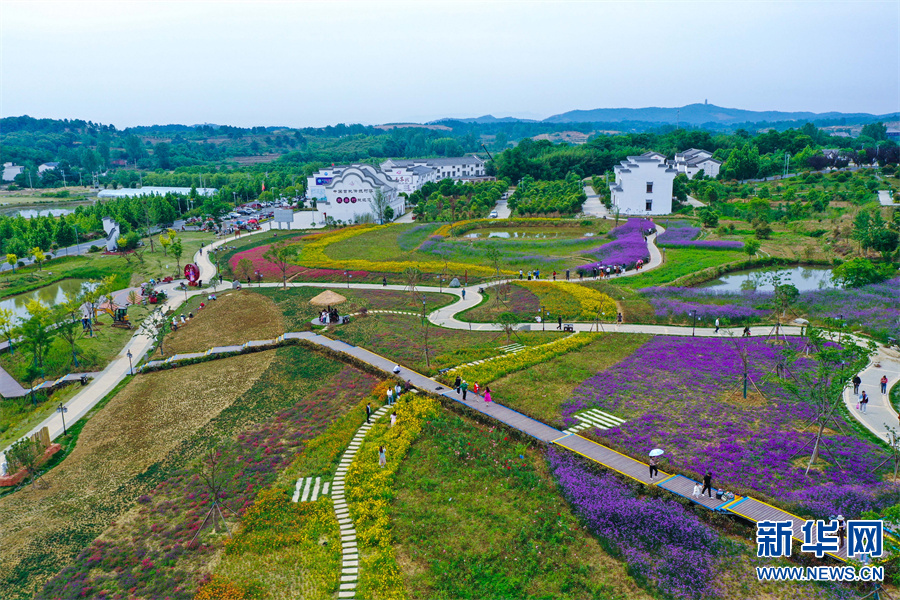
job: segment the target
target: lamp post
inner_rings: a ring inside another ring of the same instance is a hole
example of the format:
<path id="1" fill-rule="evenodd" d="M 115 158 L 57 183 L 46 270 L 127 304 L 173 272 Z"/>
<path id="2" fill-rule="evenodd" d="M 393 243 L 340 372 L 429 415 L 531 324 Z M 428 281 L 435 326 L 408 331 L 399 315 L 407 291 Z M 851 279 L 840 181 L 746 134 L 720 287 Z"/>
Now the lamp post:
<path id="1" fill-rule="evenodd" d="M 130 350 L 128 350 L 126 354 L 129 360 L 129 368 L 130 366 L 129 373 L 130 375 L 134 375 L 133 370 L 132 358 L 133 356 Z"/>
<path id="2" fill-rule="evenodd" d="M 349 271 L 345 271 L 345 275 L 347 276 L 347 287 L 349 290 L 350 286 L 350 279 L 352 278 L 352 274 L 349 273 Z"/>
<path id="3" fill-rule="evenodd" d="M 68 434 L 67 433 L 67 429 L 65 424 L 64 415 L 68 409 L 61 402 L 55 410 L 61 415 L 64 431 L 64 435 Z"/>
<path id="4" fill-rule="evenodd" d="M 423 311 L 422 315 L 423 321 L 426 317 L 426 298 L 423 294 L 422 299 Z"/>
<path id="5" fill-rule="evenodd" d="M 692 317 L 692 337 L 696 336 L 695 335 L 695 331 L 696 321 L 698 317 L 697 312 L 696 310 L 692 310 L 691 309 L 690 314 Z"/>
<path id="6" fill-rule="evenodd" d="M 540 306 L 541 311 L 541 315 L 542 331 L 545 331 L 545 309 L 544 304 Z"/>

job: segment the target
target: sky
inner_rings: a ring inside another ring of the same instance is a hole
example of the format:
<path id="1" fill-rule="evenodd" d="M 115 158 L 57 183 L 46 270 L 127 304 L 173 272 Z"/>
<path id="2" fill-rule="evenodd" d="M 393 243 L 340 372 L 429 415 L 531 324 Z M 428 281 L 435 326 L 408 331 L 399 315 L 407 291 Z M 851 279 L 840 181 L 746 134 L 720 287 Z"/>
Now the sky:
<path id="1" fill-rule="evenodd" d="M 251 1 L 80 1 L 58 2 L 0 0 L 0 116 L 76 118 L 123 127 L 169 123 L 299 127 L 346 123 L 424 122 L 445 117 L 508 116 L 541 119 L 574 109 L 687 105 L 698 102 L 751 110 L 866 112 L 880 114 L 900 111 L 900 0 L 880 1 L 583 1 L 577 2 L 481 1 L 353 2 Z"/>

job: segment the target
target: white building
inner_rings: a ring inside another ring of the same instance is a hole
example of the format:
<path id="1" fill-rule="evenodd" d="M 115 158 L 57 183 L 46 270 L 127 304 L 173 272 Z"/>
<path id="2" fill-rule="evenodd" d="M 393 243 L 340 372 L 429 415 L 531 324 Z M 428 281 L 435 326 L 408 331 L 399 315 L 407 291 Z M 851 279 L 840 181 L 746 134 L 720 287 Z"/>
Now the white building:
<path id="1" fill-rule="evenodd" d="M 434 181 L 450 178 L 457 181 L 485 176 L 485 161 L 477 156 L 433 158 L 405 160 L 389 159 L 381 163 L 382 170 L 386 172 L 395 169 L 422 167 L 434 169 L 433 179 L 427 179 Z"/>
<path id="2" fill-rule="evenodd" d="M 610 184 L 612 206 L 624 215 L 660 215 L 672 213 L 672 202 L 673 182 L 678 171 L 670 166 L 662 155 L 648 152 L 640 156 L 631 156 L 614 167 L 615 182 Z"/>
<path id="3" fill-rule="evenodd" d="M 704 171 L 705 176 L 712 178 L 718 176 L 722 162 L 712 158 L 712 153 L 701 149 L 696 149 L 692 148 L 681 153 L 677 153 L 673 162 L 673 166 L 681 173 L 685 173 L 690 180 L 701 170 Z"/>
<path id="4" fill-rule="evenodd" d="M 120 226 L 115 220 L 107 216 L 102 218 L 103 229 L 104 229 L 106 236 L 106 249 L 110 252 L 115 252 L 118 247 L 118 240 L 121 235 Z"/>
<path id="5" fill-rule="evenodd" d="M 3 163 L 2 181 L 13 181 L 17 175 L 21 174 L 24 170 L 24 166 L 16 165 L 10 162 Z"/>
<path id="6" fill-rule="evenodd" d="M 38 168 L 38 174 L 42 174 L 46 171 L 53 170 L 57 169 L 59 165 L 59 162 L 49 162 L 41 164 Z"/>
<path id="7" fill-rule="evenodd" d="M 403 214 L 405 207 L 405 199 L 399 195 L 398 185 L 385 173 L 370 165 L 356 164 L 344 166 L 338 166 L 318 171 L 308 178 L 307 196 L 310 200 L 315 199 L 317 211 L 322 213 L 321 220 L 322 224 L 329 217 L 345 223 L 355 222 L 359 217 L 368 214 L 375 215 L 372 204 L 376 189 L 380 189 L 396 216 Z"/>

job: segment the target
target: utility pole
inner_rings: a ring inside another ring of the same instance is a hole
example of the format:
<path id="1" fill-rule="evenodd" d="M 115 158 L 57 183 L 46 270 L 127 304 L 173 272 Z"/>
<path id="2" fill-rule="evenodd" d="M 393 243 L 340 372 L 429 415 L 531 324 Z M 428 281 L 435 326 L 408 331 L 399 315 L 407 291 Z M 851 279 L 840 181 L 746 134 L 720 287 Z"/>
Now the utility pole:
<path id="1" fill-rule="evenodd" d="M 63 178 L 64 182 L 64 187 L 67 187 L 66 179 L 64 170 L 61 170 L 60 172 Z"/>

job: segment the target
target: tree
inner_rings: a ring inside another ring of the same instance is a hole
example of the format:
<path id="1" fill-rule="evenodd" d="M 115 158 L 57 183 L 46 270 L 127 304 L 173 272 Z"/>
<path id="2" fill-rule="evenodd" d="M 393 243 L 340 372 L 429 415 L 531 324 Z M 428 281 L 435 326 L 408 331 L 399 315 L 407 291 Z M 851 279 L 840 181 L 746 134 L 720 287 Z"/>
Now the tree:
<path id="1" fill-rule="evenodd" d="M 718 226 L 719 215 L 717 211 L 707 206 L 699 209 L 698 214 L 704 227 L 711 228 Z"/>
<path id="2" fill-rule="evenodd" d="M 34 262 L 38 265 L 38 269 L 41 270 L 42 263 L 46 261 L 46 256 L 44 252 L 39 247 L 35 247 L 30 251 L 34 259 Z"/>
<path id="3" fill-rule="evenodd" d="M 842 430 L 840 412 L 844 405 L 843 391 L 850 373 L 855 373 L 864 366 L 869 357 L 875 350 L 874 342 L 870 342 L 868 348 L 860 347 L 847 336 L 837 338 L 813 327 L 807 329 L 808 342 L 806 346 L 787 345 L 783 351 L 784 363 L 782 382 L 787 392 L 812 409 L 810 424 L 815 424 L 816 432 L 810 443 L 814 446 L 806 470 L 807 476 L 823 449 L 830 453 L 826 445 L 825 430 L 829 426 L 836 430 Z M 813 355 L 807 354 L 811 347 Z M 837 461 L 832 454 L 832 459 L 837 465 Z M 810 368 L 810 358 L 814 362 Z"/>
<path id="4" fill-rule="evenodd" d="M 169 332 L 171 328 L 169 320 L 164 313 L 162 307 L 159 307 L 142 322 L 140 332 L 153 340 L 155 347 L 158 348 L 161 355 L 165 355 L 163 345 L 165 337 Z"/>
<path id="5" fill-rule="evenodd" d="M 84 295 L 66 294 L 66 301 L 54 308 L 53 315 L 53 319 L 56 323 L 56 330 L 59 336 L 69 344 L 72 355 L 73 363 L 75 367 L 79 367 L 77 342 L 84 336 L 85 331 L 80 322 L 81 308 L 84 304 Z"/>
<path id="6" fill-rule="evenodd" d="M 263 254 L 263 258 L 267 261 L 275 265 L 282 275 L 283 285 L 283 289 L 286 289 L 286 273 L 292 264 L 293 259 L 297 256 L 297 246 L 289 244 L 287 240 L 273 245 Z"/>
<path id="7" fill-rule="evenodd" d="M 18 320 L 12 310 L 0 308 L 0 336 L 4 337 L 8 340 L 10 354 L 13 354 L 14 350 L 13 345 L 13 336 L 16 329 L 16 324 Z"/>
<path id="8" fill-rule="evenodd" d="M 509 343 L 511 339 L 511 335 L 516 332 L 516 327 L 519 323 L 520 319 L 514 312 L 503 312 L 498 315 L 495 324 L 500 326 L 506 335 L 507 343 Z"/>
<path id="9" fill-rule="evenodd" d="M 235 274 L 240 280 L 244 280 L 249 278 L 253 273 L 253 264 L 251 260 L 246 258 L 241 258 L 236 265 L 234 270 Z"/>
<path id="10" fill-rule="evenodd" d="M 887 128 L 885 124 L 881 122 L 876 123 L 871 123 L 864 126 L 861 131 L 860 135 L 869 137 L 875 141 L 887 140 Z"/>
<path id="11" fill-rule="evenodd" d="M 183 246 L 180 238 L 176 237 L 171 243 L 170 246 L 173 256 L 176 260 L 177 271 L 181 273 L 180 260 L 183 254 Z"/>
<path id="12" fill-rule="evenodd" d="M 376 187 L 373 194 L 372 206 L 377 222 L 384 223 L 386 216 L 386 210 L 391 206 L 388 198 L 380 187 Z"/>
<path id="13" fill-rule="evenodd" d="M 890 264 L 877 265 L 864 258 L 854 258 L 840 265 L 833 270 L 832 277 L 840 286 L 847 288 L 855 288 L 874 283 L 879 283 L 888 279 L 896 272 L 896 268 Z"/>
<path id="14" fill-rule="evenodd" d="M 384 213 L 384 220 L 389 221 L 393 220 L 394 214 L 393 208 L 389 206 L 385 208 Z"/>
<path id="15" fill-rule="evenodd" d="M 219 518 L 227 530 L 227 523 L 221 510 L 220 501 L 223 489 L 229 480 L 228 473 L 223 464 L 220 451 L 215 450 L 209 450 L 193 470 L 205 486 L 208 496 L 212 501 L 212 505 L 194 537 L 194 540 L 212 516 L 214 530 L 218 533 L 222 531 L 219 522 Z M 188 546 L 194 543 L 192 539 Z"/>
<path id="16" fill-rule="evenodd" d="M 164 252 L 164 256 L 167 256 L 167 250 L 169 246 L 172 242 L 172 237 L 169 233 L 173 230 L 169 230 L 164 232 L 159 235 L 159 242 L 162 247 Z"/>
<path id="17" fill-rule="evenodd" d="M 30 318 L 23 321 L 20 327 L 20 331 L 22 335 L 22 345 L 32 354 L 34 366 L 39 369 L 43 368 L 45 354 L 55 336 L 55 331 L 53 327 L 53 321 L 50 309 L 38 300 L 31 300 L 25 305 Z"/>
<path id="18" fill-rule="evenodd" d="M 27 476 L 29 476 L 32 487 L 36 487 L 36 481 L 38 478 L 37 465 L 40 458 L 42 457 L 44 450 L 37 440 L 29 437 L 26 437 L 13 444 L 6 452 L 6 456 L 9 468 L 8 473 L 15 473 L 22 469 L 26 470 Z"/>
<path id="19" fill-rule="evenodd" d="M 6 253 L 6 261 L 12 268 L 13 273 L 15 273 L 15 266 L 18 259 L 17 255 L 13 253 Z"/>
<path id="20" fill-rule="evenodd" d="M 407 288 L 411 295 L 413 305 L 416 305 L 416 288 L 423 276 L 422 272 L 417 267 L 407 267 L 403 273 L 403 279 Z"/>
<path id="21" fill-rule="evenodd" d="M 761 243 L 755 239 L 751 239 L 744 242 L 744 250 L 748 255 L 748 260 L 752 261 L 752 258 L 757 252 L 760 249 Z"/>

